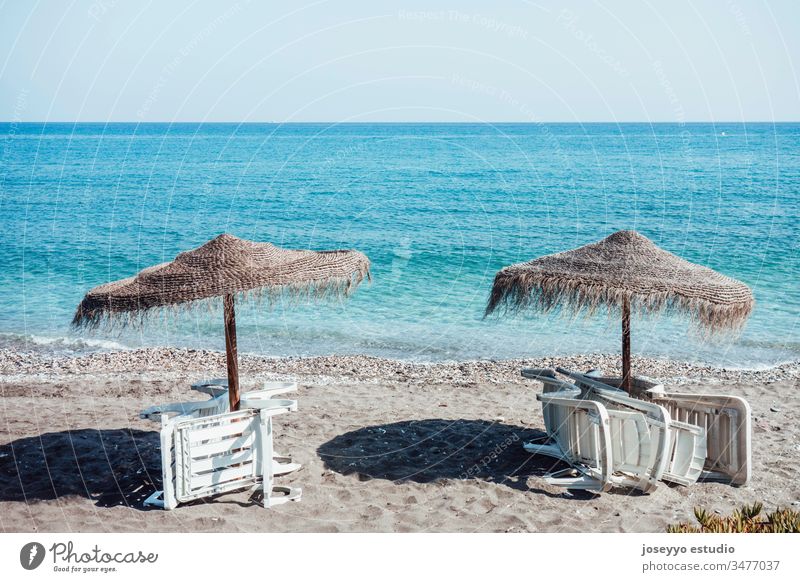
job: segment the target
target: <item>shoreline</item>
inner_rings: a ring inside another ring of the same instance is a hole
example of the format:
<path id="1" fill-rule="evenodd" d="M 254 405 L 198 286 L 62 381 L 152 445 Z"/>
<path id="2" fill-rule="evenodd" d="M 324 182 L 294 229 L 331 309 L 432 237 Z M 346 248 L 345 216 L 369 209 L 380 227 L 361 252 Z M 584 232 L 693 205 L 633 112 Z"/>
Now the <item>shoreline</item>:
<path id="1" fill-rule="evenodd" d="M 607 373 L 620 373 L 621 356 L 617 354 L 590 354 L 498 360 L 435 361 L 429 362 L 403 360 L 364 355 L 292 356 L 288 357 L 239 354 L 239 366 L 243 374 L 261 379 L 291 376 L 329 383 L 339 381 L 354 381 L 367 382 L 388 379 L 392 381 L 475 383 L 530 383 L 519 376 L 519 370 L 524 367 L 554 368 L 558 366 L 579 371 L 598 368 Z M 225 353 L 213 350 L 164 347 L 150 347 L 125 350 L 96 352 L 72 356 L 58 354 L 48 355 L 32 351 L 0 349 L 0 381 L 38 377 L 102 375 L 183 376 L 190 373 L 225 374 Z M 759 369 L 731 368 L 682 361 L 674 359 L 633 356 L 633 367 L 636 375 L 675 384 L 699 381 L 769 383 L 800 378 L 800 360 Z"/>

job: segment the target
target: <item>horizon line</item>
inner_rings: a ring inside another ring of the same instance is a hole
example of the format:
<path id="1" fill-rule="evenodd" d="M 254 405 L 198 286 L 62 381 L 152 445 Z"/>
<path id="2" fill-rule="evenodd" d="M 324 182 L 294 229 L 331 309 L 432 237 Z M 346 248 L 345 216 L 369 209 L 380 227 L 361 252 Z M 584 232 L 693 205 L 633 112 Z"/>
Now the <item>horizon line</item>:
<path id="1" fill-rule="evenodd" d="M 677 121 L 657 121 L 635 120 L 609 121 L 564 121 L 560 120 L 548 121 L 423 121 L 419 120 L 397 121 L 273 121 L 266 120 L 260 121 L 249 121 L 219 120 L 211 121 L 125 120 L 104 121 L 100 120 L 79 121 L 71 120 L 4 120 L 0 119 L 0 123 L 7 124 L 98 124 L 221 124 L 236 124 L 245 125 L 249 124 L 290 125 L 312 124 L 339 125 L 378 124 L 437 124 L 488 125 L 506 125 L 510 124 L 521 125 L 566 124 L 580 125 L 601 124 L 645 124 L 650 125 L 667 124 L 678 125 L 701 124 L 740 124 L 744 123 L 763 124 L 777 124 L 800 123 L 800 119 L 794 120 L 736 120 L 711 121 L 705 120 Z"/>

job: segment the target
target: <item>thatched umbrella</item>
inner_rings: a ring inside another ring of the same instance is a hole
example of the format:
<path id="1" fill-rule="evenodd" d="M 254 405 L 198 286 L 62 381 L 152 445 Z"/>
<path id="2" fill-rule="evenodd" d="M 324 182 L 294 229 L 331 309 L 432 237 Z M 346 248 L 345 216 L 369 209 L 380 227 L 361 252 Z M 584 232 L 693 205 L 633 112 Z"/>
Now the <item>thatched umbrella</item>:
<path id="1" fill-rule="evenodd" d="M 505 267 L 497 273 L 486 310 L 487 315 L 499 309 L 518 311 L 530 308 L 546 312 L 558 307 L 574 314 L 591 314 L 601 307 L 620 311 L 622 318 L 622 383 L 630 392 L 630 310 L 642 313 L 681 312 L 687 315 L 701 328 L 711 333 L 740 328 L 751 313 L 754 303 L 752 292 L 745 284 L 704 267 L 686 261 L 658 247 L 646 237 L 634 231 L 619 231 L 600 241 L 572 250 Z"/>
<path id="2" fill-rule="evenodd" d="M 141 321 L 149 313 L 160 308 L 181 307 L 191 302 L 223 297 L 228 382 L 231 410 L 238 410 L 239 386 L 234 301 L 235 294 L 265 293 L 272 297 L 287 294 L 293 298 L 349 295 L 369 273 L 369 260 L 364 254 L 353 250 L 315 251 L 282 249 L 271 244 L 246 241 L 228 234 L 223 234 L 196 249 L 181 253 L 172 261 L 144 269 L 136 276 L 96 287 L 88 292 L 76 310 L 72 324 L 77 327 L 95 327 L 102 323 Z"/>

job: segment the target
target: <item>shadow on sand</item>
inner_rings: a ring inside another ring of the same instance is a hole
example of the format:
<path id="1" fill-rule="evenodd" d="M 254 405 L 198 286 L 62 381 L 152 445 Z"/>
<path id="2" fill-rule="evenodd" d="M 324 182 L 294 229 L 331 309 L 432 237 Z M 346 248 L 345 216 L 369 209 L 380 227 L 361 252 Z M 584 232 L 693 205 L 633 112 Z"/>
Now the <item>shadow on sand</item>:
<path id="1" fill-rule="evenodd" d="M 542 441 L 545 435 L 542 431 L 482 420 L 461 420 L 427 419 L 366 427 L 337 436 L 319 447 L 318 453 L 327 468 L 346 475 L 357 474 L 360 478 L 427 483 L 443 479 L 477 479 L 501 484 L 520 490 L 558 497 L 563 496 L 527 486 L 528 477 L 541 475 L 566 466 L 554 460 L 524 452 L 522 442 Z M 101 507 L 126 506 L 142 509 L 144 500 L 154 491 L 162 487 L 159 432 L 120 428 L 103 430 L 87 429 L 46 433 L 39 436 L 22 438 L 0 446 L 0 501 L 37 502 L 68 496 L 80 496 L 91 500 Z"/>
<path id="2" fill-rule="evenodd" d="M 155 490 L 161 488 L 161 466 L 159 432 L 124 429 L 79 429 L 72 431 L 53 432 L 34 437 L 21 438 L 0 446 L 0 501 L 20 501 L 28 503 L 74 495 L 91 499 L 100 507 L 123 506 L 142 508 L 142 502 Z"/>
<path id="3" fill-rule="evenodd" d="M 365 427 L 333 438 L 318 448 L 318 453 L 328 469 L 347 475 L 356 474 L 362 479 L 380 479 L 426 483 L 444 479 L 477 479 L 506 485 L 515 489 L 559 497 L 543 490 L 530 488 L 526 483 L 529 476 L 539 476 L 567 466 L 553 459 L 528 454 L 521 448 L 524 442 L 543 441 L 546 435 L 543 431 L 482 420 L 460 420 L 426 419 Z"/>

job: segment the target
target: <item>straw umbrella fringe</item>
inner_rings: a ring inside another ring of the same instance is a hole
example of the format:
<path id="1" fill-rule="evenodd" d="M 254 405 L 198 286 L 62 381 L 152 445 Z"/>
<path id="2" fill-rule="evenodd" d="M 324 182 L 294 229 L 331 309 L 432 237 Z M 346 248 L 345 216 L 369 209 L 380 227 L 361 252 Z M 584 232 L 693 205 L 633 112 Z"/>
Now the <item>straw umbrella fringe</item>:
<path id="1" fill-rule="evenodd" d="M 361 252 L 349 250 L 325 251 L 287 250 L 268 243 L 260 243 L 243 240 L 226 233 L 196 249 L 181 253 L 172 261 L 144 269 L 136 276 L 96 287 L 88 292 L 77 308 L 72 324 L 78 327 L 93 327 L 119 316 L 126 321 L 131 321 L 129 314 L 142 315 L 155 308 L 169 307 L 231 294 L 265 294 L 271 299 L 283 296 L 319 299 L 333 296 L 346 297 L 365 277 L 369 279 L 369 260 Z"/>
<path id="2" fill-rule="evenodd" d="M 152 319 L 162 316 L 177 316 L 187 311 L 196 311 L 206 309 L 209 313 L 223 306 L 225 293 L 221 295 L 194 300 L 185 300 L 178 303 L 158 304 L 149 305 L 147 300 L 138 301 L 128 297 L 121 301 L 114 297 L 92 296 L 86 295 L 73 316 L 72 324 L 75 328 L 89 330 L 100 328 L 110 330 L 127 327 L 143 327 Z M 302 284 L 291 284 L 232 292 L 237 302 L 250 301 L 259 305 L 266 302 L 270 307 L 275 304 L 288 302 L 293 305 L 309 302 L 318 302 L 348 298 L 364 279 L 371 280 L 368 266 L 364 271 L 355 272 L 349 277 L 316 283 Z M 97 287 L 89 292 L 93 293 L 101 287 Z"/>
<path id="3" fill-rule="evenodd" d="M 621 312 L 626 300 L 633 314 L 682 314 L 688 316 L 699 330 L 713 334 L 739 331 L 746 322 L 754 306 L 752 299 L 725 304 L 715 302 L 706 298 L 676 295 L 671 291 L 653 291 L 646 295 L 626 290 L 610 288 L 606 285 L 588 280 L 584 281 L 539 273 L 524 273 L 516 274 L 502 271 L 495 276 L 491 296 L 486 311 L 487 316 L 496 311 L 509 314 L 530 310 L 545 313 L 559 311 L 578 316 L 592 316 L 604 308 L 611 312 Z"/>
<path id="4" fill-rule="evenodd" d="M 683 313 L 700 329 L 711 334 L 741 329 L 755 306 L 752 292 L 745 284 L 705 267 L 691 263 L 658 247 L 651 241 L 635 231 L 620 231 L 596 243 L 503 268 L 496 275 L 486 309 L 486 315 L 496 312 L 517 312 L 531 310 L 546 312 L 560 310 L 576 315 L 590 315 L 602 308 L 621 313 L 623 326 L 623 383 L 630 377 L 630 314 Z"/>
<path id="5" fill-rule="evenodd" d="M 368 258 L 362 253 L 352 250 L 320 251 L 282 249 L 269 243 L 258 243 L 223 234 L 196 249 L 179 254 L 173 261 L 145 269 L 136 276 L 98 286 L 87 293 L 76 310 L 72 323 L 74 327 L 93 328 L 105 324 L 109 326 L 143 323 L 148 316 L 163 310 L 183 310 L 191 304 L 215 302 L 221 297 L 224 311 L 229 390 L 231 410 L 238 408 L 238 365 L 234 305 L 236 296 L 266 297 L 270 302 L 286 297 L 297 300 L 347 296 L 366 278 L 370 278 Z"/>

